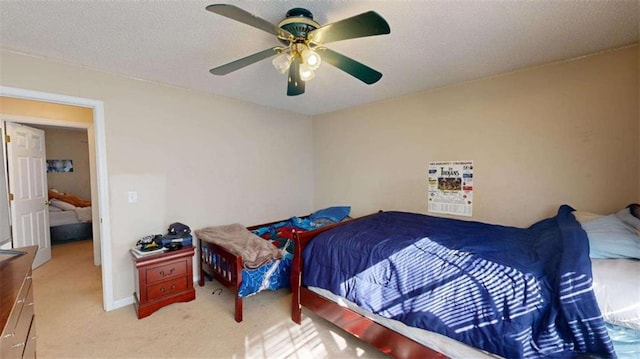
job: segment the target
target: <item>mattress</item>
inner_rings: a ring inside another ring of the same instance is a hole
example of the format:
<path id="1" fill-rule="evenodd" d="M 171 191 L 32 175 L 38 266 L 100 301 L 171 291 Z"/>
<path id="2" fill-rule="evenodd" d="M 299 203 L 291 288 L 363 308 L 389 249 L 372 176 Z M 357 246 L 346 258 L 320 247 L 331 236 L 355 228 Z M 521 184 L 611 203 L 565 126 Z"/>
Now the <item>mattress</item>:
<path id="1" fill-rule="evenodd" d="M 49 211 L 49 217 L 50 227 L 53 227 L 62 225 L 80 223 L 78 219 L 75 211 Z"/>

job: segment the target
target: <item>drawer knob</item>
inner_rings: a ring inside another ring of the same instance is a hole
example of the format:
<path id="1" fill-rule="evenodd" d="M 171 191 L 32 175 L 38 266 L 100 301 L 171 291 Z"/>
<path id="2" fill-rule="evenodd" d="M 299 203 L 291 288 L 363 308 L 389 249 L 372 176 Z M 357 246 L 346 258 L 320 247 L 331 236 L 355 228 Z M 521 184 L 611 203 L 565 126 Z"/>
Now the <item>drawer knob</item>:
<path id="1" fill-rule="evenodd" d="M 175 270 L 175 268 L 171 268 L 171 270 L 167 273 L 166 274 L 164 270 L 159 272 L 159 274 L 165 277 L 168 276 L 172 275 Z"/>
<path id="2" fill-rule="evenodd" d="M 9 333 L 8 333 L 3 336 L 3 338 L 7 338 L 15 336 L 15 333 L 13 332 Z"/>
<path id="3" fill-rule="evenodd" d="M 25 345 L 25 343 L 23 342 L 15 344 L 14 345 L 10 347 L 12 348 L 17 348 Z"/>

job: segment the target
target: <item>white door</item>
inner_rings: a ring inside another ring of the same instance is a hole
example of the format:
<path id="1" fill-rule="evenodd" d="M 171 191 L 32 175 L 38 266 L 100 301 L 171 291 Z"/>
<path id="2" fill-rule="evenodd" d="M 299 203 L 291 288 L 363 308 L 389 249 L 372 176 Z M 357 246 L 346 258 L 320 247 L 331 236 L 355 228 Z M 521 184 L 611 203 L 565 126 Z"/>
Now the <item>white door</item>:
<path id="1" fill-rule="evenodd" d="M 7 147 L 7 157 L 9 180 L 10 204 L 11 210 L 13 247 L 37 245 L 38 249 L 33 265 L 36 268 L 51 259 L 51 250 L 49 226 L 47 180 L 46 171 L 45 136 L 44 131 L 18 124 L 7 122 L 6 127 L 8 136 Z"/>

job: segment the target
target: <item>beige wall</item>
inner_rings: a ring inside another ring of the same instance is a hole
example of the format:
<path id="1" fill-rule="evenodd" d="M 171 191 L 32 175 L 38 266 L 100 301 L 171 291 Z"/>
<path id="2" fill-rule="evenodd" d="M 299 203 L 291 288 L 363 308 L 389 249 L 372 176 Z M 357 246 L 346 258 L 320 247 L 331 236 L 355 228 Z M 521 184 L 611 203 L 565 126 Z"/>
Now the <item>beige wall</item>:
<path id="1" fill-rule="evenodd" d="M 50 128 L 44 128 L 41 126 L 32 126 L 42 128 L 45 132 L 45 140 L 47 159 L 68 159 L 73 161 L 73 172 L 65 173 L 47 173 L 47 180 L 48 188 L 54 188 L 59 191 L 65 193 L 69 193 L 85 199 L 91 199 L 91 191 L 89 161 L 87 130 L 69 130 Z"/>
<path id="2" fill-rule="evenodd" d="M 134 288 L 132 263 L 128 251 L 141 236 L 165 231 L 170 223 L 180 221 L 195 229 L 210 225 L 238 222 L 248 225 L 307 213 L 312 210 L 312 128 L 310 119 L 302 116 L 201 93 L 135 80 L 33 57 L 2 51 L 0 55 L 1 85 L 104 101 L 111 229 L 111 239 L 102 239 L 111 246 L 115 301 L 130 298 Z M 127 203 L 127 191 L 138 191 L 138 203 Z"/>
<path id="3" fill-rule="evenodd" d="M 427 193 L 427 165 L 429 161 L 474 160 L 474 220 L 511 225 L 525 226 L 554 213 L 560 204 L 569 204 L 577 209 L 609 213 L 637 200 L 640 195 L 640 173 L 638 93 L 638 46 L 628 48 L 566 62 L 539 67 L 451 87 L 408 95 L 400 98 L 317 117 L 314 121 L 315 208 L 336 204 L 350 204 L 356 216 L 374 211 L 395 209 L 426 213 Z"/>

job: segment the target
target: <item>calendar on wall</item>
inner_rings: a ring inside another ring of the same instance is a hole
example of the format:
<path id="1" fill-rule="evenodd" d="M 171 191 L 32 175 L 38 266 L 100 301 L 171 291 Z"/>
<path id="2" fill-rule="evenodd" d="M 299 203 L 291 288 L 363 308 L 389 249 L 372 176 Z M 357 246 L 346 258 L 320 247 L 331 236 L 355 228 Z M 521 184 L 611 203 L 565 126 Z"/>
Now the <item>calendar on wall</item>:
<path id="1" fill-rule="evenodd" d="M 428 173 L 428 212 L 467 216 L 472 216 L 473 200 L 473 161 L 435 161 L 429 162 Z"/>

